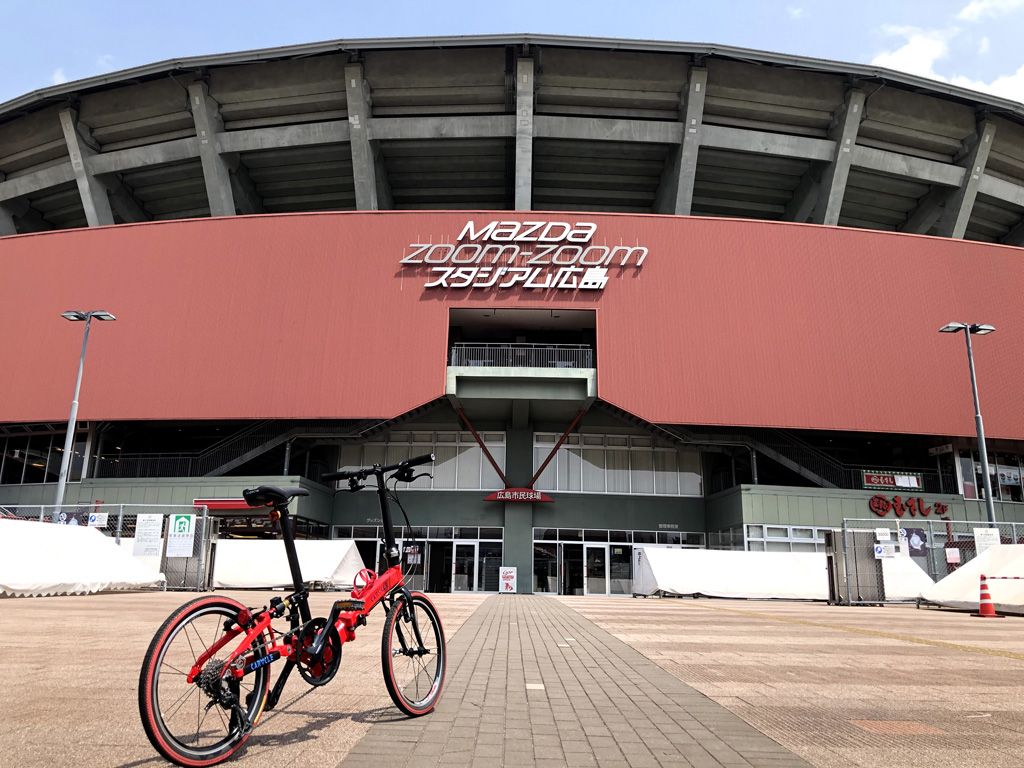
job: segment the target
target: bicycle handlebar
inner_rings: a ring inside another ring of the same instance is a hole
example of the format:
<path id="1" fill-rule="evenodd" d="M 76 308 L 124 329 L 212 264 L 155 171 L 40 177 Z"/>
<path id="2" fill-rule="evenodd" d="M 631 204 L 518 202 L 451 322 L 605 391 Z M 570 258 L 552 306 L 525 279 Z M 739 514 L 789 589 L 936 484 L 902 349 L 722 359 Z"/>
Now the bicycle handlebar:
<path id="1" fill-rule="evenodd" d="M 322 474 L 320 478 L 321 483 L 352 478 L 364 479 L 371 474 L 381 475 L 390 472 L 433 462 L 435 458 L 434 454 L 430 453 L 402 461 L 394 465 L 384 466 L 376 465 L 372 467 L 351 471 L 341 471 Z"/>

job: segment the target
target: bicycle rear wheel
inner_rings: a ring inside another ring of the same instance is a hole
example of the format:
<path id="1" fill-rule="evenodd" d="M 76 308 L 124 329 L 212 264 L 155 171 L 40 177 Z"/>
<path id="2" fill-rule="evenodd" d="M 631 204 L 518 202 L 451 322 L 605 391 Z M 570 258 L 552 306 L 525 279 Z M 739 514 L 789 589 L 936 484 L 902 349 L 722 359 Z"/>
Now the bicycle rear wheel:
<path id="1" fill-rule="evenodd" d="M 382 665 L 386 687 L 396 706 L 406 714 L 414 717 L 426 714 L 433 709 L 442 692 L 446 667 L 446 649 L 443 628 L 435 606 L 424 594 L 413 592 L 411 602 L 400 594 L 386 617 L 382 641 Z M 418 638 L 412 621 L 414 614 L 419 634 Z"/>
<path id="2" fill-rule="evenodd" d="M 145 656 L 139 680 L 139 704 L 142 721 L 149 740 L 159 753 L 176 764 L 195 768 L 214 765 L 226 759 L 241 747 L 250 733 L 237 713 L 216 703 L 208 691 L 213 690 L 223 675 L 224 662 L 245 636 L 233 637 L 204 664 L 202 672 L 191 685 L 185 679 L 201 654 L 225 635 L 225 624 L 233 625 L 244 606 L 230 598 L 207 596 L 187 603 L 171 614 L 155 635 Z M 269 670 L 264 666 L 238 680 L 229 679 L 228 688 L 236 695 L 248 721 L 254 724 L 261 713 L 268 692 Z M 264 650 L 256 639 L 247 651 L 257 659 L 266 655 Z"/>

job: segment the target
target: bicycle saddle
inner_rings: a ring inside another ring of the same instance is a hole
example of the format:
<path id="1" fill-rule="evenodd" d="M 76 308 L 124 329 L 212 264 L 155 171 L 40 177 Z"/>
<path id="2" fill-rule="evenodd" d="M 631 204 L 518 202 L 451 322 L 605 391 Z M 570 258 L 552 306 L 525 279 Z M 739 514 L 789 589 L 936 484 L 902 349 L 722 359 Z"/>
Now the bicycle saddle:
<path id="1" fill-rule="evenodd" d="M 282 488 L 271 486 L 260 486 L 256 488 L 243 490 L 243 496 L 248 506 L 253 507 L 279 505 L 286 505 L 293 497 L 309 495 L 309 491 L 305 489 L 296 487 Z"/>

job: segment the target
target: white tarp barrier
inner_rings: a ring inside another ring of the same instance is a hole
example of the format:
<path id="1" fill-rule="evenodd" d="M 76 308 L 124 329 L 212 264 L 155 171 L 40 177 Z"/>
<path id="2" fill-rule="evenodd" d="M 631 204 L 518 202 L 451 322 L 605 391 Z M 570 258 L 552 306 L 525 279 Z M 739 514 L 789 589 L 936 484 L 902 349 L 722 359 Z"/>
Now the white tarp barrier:
<path id="1" fill-rule="evenodd" d="M 220 539 L 216 544 L 214 588 L 251 588 L 292 587 L 292 580 L 283 540 L 248 540 Z M 315 581 L 332 585 L 337 588 L 351 588 L 356 575 L 364 566 L 354 540 L 300 540 L 295 543 L 303 579 L 307 582 Z"/>
<path id="2" fill-rule="evenodd" d="M 155 573 L 118 547 L 114 540 L 94 528 L 0 519 L 0 592 L 16 596 L 39 596 L 63 594 L 85 594 L 111 589 L 127 589 L 153 585 L 165 581 L 163 574 Z"/>
<path id="3" fill-rule="evenodd" d="M 654 594 L 660 592 L 683 595 L 697 594 L 714 597 L 799 599 L 828 600 L 828 586 L 826 556 L 822 553 L 786 553 L 635 547 L 633 553 L 634 573 L 633 594 Z"/>
<path id="4" fill-rule="evenodd" d="M 912 601 L 922 597 L 924 592 L 934 584 L 931 578 L 923 568 L 911 557 L 899 554 L 895 557 L 881 559 L 885 594 L 887 600 L 903 600 Z"/>
<path id="5" fill-rule="evenodd" d="M 991 580 L 995 576 L 1024 576 L 1024 545 L 999 545 L 991 547 L 924 591 L 923 597 L 928 601 L 953 608 L 977 610 L 980 602 L 980 574 L 989 577 L 988 586 L 996 610 L 1024 614 L 1024 580 L 1001 579 Z"/>

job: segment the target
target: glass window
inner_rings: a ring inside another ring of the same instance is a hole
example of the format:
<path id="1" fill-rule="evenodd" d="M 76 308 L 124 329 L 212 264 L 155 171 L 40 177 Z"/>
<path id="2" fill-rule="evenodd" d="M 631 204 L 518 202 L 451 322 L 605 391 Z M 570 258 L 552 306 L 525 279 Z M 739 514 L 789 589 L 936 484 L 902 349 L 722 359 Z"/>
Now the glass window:
<path id="1" fill-rule="evenodd" d="M 605 450 L 585 449 L 582 451 L 583 467 L 583 492 L 605 492 Z"/>
<path id="2" fill-rule="evenodd" d="M 687 532 L 682 534 L 682 544 L 689 546 L 696 546 L 703 547 L 705 544 L 705 533 Z M 739 543 L 742 544 L 742 537 L 740 534 Z"/>
<path id="3" fill-rule="evenodd" d="M 696 452 L 680 452 L 678 456 L 680 469 L 680 495 L 702 496 L 701 464 L 700 454 Z"/>
<path id="4" fill-rule="evenodd" d="M 583 445 L 590 446 L 600 446 L 604 445 L 604 441 L 602 436 L 588 435 L 583 435 Z"/>
<path id="5" fill-rule="evenodd" d="M 552 491 L 557 490 L 557 479 L 556 460 L 552 460 L 547 465 L 535 483 L 534 488 L 538 490 Z M 547 458 L 550 453 L 550 448 L 540 447 L 534 447 L 534 466 L 537 470 Z"/>
<path id="6" fill-rule="evenodd" d="M 765 551 L 774 552 L 789 552 L 791 544 L 787 541 L 769 541 L 765 543 Z"/>
<path id="7" fill-rule="evenodd" d="M 630 466 L 630 484 L 632 493 L 651 494 L 655 492 L 654 473 L 654 452 L 647 450 L 634 450 L 629 452 Z"/>
<path id="8" fill-rule="evenodd" d="M 453 527 L 429 527 L 429 538 L 434 539 L 453 539 Z"/>
<path id="9" fill-rule="evenodd" d="M 500 489 L 504 487 L 502 482 L 496 470 L 489 460 L 484 455 L 481 470 L 481 482 L 480 487 L 483 489 Z M 499 467 L 504 467 L 505 463 L 505 447 L 502 445 L 492 445 L 488 442 L 488 450 L 492 457 Z"/>
<path id="10" fill-rule="evenodd" d="M 764 551 L 764 542 L 760 541 L 748 541 L 748 551 Z"/>
<path id="11" fill-rule="evenodd" d="M 624 437 L 616 436 L 608 436 L 606 439 L 606 444 L 609 446 L 620 447 L 624 447 L 628 445 L 628 438 Z"/>
<path id="12" fill-rule="evenodd" d="M 368 467 L 378 463 L 382 465 L 386 464 L 387 446 L 384 444 L 368 444 L 364 446 L 363 461 L 366 463 L 363 465 Z"/>
<path id="13" fill-rule="evenodd" d="M 460 444 L 458 448 L 457 471 L 457 485 L 459 489 L 475 489 L 480 488 L 482 451 L 478 445 L 466 445 Z"/>
<path id="14" fill-rule="evenodd" d="M 0 482 L 4 484 L 21 484 L 23 472 L 25 466 L 28 436 L 11 436 L 7 438 L 4 460 Z"/>
<path id="15" fill-rule="evenodd" d="M 789 537 L 788 531 L 786 528 L 774 527 L 767 527 L 766 532 L 767 538 L 775 538 L 788 539 Z"/>
<path id="16" fill-rule="evenodd" d="M 23 483 L 41 483 L 45 481 L 47 459 L 51 436 L 38 434 L 30 436 L 26 452 Z"/>
<path id="17" fill-rule="evenodd" d="M 648 543 L 652 544 L 657 543 L 657 533 L 652 531 L 633 531 L 633 540 L 634 544 L 641 544 Z"/>
<path id="18" fill-rule="evenodd" d="M 352 526 L 334 526 L 334 538 L 351 539 L 352 537 Z"/>
<path id="19" fill-rule="evenodd" d="M 553 528 L 534 528 L 534 540 L 544 540 L 553 541 L 557 540 L 557 529 Z"/>
<path id="20" fill-rule="evenodd" d="M 433 488 L 438 489 L 454 489 L 456 485 L 456 471 L 457 447 L 450 445 L 439 445 L 434 449 L 435 459 L 433 466 Z"/>
<path id="21" fill-rule="evenodd" d="M 747 534 L 748 538 L 753 538 L 760 539 L 764 537 L 763 527 L 759 525 L 747 525 Z"/>
<path id="22" fill-rule="evenodd" d="M 658 450 L 653 452 L 653 459 L 655 475 L 655 493 L 659 494 L 674 495 L 679 495 L 679 477 L 677 465 L 677 455 L 675 451 Z"/>
<path id="23" fill-rule="evenodd" d="M 385 465 L 393 465 L 410 458 L 410 447 L 408 443 L 400 444 L 389 443 L 387 447 Z"/>
<path id="24" fill-rule="evenodd" d="M 630 531 L 621 531 L 613 530 L 609 532 L 609 537 L 612 542 L 619 542 L 630 543 L 632 540 L 632 535 Z"/>
<path id="25" fill-rule="evenodd" d="M 377 528 L 374 526 L 353 526 L 352 531 L 352 538 L 364 538 L 377 539 Z"/>
<path id="26" fill-rule="evenodd" d="M 1021 473 L 1017 455 L 996 454 L 997 463 L 996 472 L 999 489 L 999 498 L 1004 501 L 1021 502 L 1024 498 L 1022 494 Z"/>
<path id="27" fill-rule="evenodd" d="M 816 544 L 813 542 L 792 542 L 792 552 L 816 552 Z"/>
<path id="28" fill-rule="evenodd" d="M 664 544 L 677 545 L 682 543 L 681 535 L 680 532 L 663 532 L 658 532 L 658 544 Z"/>
<path id="29" fill-rule="evenodd" d="M 503 528 L 491 528 L 481 527 L 479 530 L 479 538 L 482 539 L 503 540 Z"/>
<path id="30" fill-rule="evenodd" d="M 582 541 L 582 529 L 558 529 L 558 533 L 560 541 Z"/>
<path id="31" fill-rule="evenodd" d="M 604 530 L 586 530 L 584 536 L 584 540 L 590 542 L 608 542 L 608 531 Z"/>
<path id="32" fill-rule="evenodd" d="M 814 533 L 813 529 L 807 528 L 800 528 L 794 527 L 792 530 L 792 539 L 814 539 Z"/>
<path id="33" fill-rule="evenodd" d="M 606 492 L 611 493 L 629 494 L 630 490 L 630 467 L 629 452 L 625 450 L 607 450 L 606 455 L 607 468 L 606 473 Z"/>
<path id="34" fill-rule="evenodd" d="M 475 527 L 457 527 L 455 530 L 455 538 L 460 539 L 469 539 L 473 540 L 478 539 L 479 529 Z"/>
<path id="35" fill-rule="evenodd" d="M 647 437 L 632 437 L 630 440 L 630 445 L 634 447 L 652 447 L 652 442 L 651 438 Z"/>

